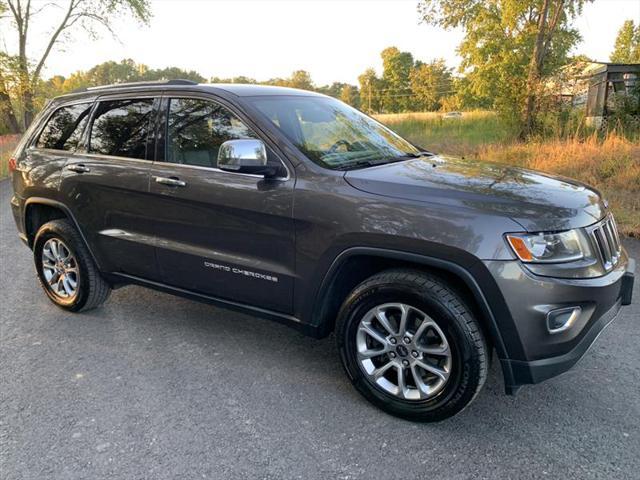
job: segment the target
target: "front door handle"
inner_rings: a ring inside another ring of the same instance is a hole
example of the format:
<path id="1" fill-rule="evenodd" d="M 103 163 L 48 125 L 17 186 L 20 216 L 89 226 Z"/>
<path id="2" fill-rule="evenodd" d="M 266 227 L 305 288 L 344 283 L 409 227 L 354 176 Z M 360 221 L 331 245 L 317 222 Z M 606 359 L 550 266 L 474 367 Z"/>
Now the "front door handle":
<path id="1" fill-rule="evenodd" d="M 157 183 L 170 186 L 180 187 L 184 187 L 188 184 L 186 182 L 174 177 L 161 177 L 155 176 L 154 178 L 156 183 Z"/>
<path id="2" fill-rule="evenodd" d="M 77 173 L 85 173 L 90 171 L 90 168 L 82 164 L 72 164 L 66 166 L 66 169 Z"/>

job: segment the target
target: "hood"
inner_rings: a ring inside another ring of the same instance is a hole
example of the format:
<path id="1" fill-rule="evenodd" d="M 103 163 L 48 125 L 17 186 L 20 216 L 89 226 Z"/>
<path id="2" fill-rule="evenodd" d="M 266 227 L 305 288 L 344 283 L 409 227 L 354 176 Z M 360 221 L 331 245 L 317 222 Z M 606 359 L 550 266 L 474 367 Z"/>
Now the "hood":
<path id="1" fill-rule="evenodd" d="M 519 223 L 528 231 L 546 231 L 570 229 L 590 225 L 602 218 L 606 210 L 606 205 L 596 190 L 582 183 L 562 177 L 499 164 L 439 156 L 419 158 L 347 172 L 344 179 L 353 187 L 366 192 L 395 198 L 466 207 L 484 211 L 491 214 L 507 216 Z"/>

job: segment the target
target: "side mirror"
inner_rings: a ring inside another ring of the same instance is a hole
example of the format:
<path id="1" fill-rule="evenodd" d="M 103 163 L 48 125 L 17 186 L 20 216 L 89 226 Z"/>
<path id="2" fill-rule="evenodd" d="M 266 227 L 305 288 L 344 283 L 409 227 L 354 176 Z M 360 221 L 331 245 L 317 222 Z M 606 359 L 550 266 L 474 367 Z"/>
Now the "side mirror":
<path id="1" fill-rule="evenodd" d="M 266 148 L 263 142 L 257 139 L 239 139 L 224 142 L 219 149 L 217 161 L 217 167 L 222 170 L 240 173 L 244 173 L 268 176 L 274 176 L 276 173 L 276 168 L 268 166 Z"/>

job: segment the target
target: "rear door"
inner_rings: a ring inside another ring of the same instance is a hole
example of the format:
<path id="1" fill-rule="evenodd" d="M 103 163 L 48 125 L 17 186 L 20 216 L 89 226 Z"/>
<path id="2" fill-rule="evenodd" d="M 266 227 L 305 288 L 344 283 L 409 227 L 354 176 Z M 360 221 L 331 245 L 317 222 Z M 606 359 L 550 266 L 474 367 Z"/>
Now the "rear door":
<path id="1" fill-rule="evenodd" d="M 294 232 L 292 215 L 294 178 L 267 143 L 269 161 L 277 165 L 281 173 L 278 179 L 266 179 L 261 176 L 227 172 L 217 169 L 217 151 L 224 141 L 242 138 L 259 138 L 257 132 L 241 114 L 230 105 L 215 101 L 209 96 L 167 96 L 162 103 L 163 120 L 159 137 L 158 160 L 153 166 L 150 187 L 157 216 L 155 220 L 158 262 L 164 283 L 221 298 L 281 312 L 291 312 L 294 271 Z"/>
<path id="2" fill-rule="evenodd" d="M 102 270 L 110 272 L 118 272 L 154 280 L 159 279 L 155 257 L 153 229 L 149 191 L 149 180 L 154 141 L 152 131 L 159 100 L 158 96 L 137 94 L 100 97 L 94 107 L 85 138 L 85 148 L 68 159 L 62 174 L 61 190 L 81 227 Z"/>
<path id="3" fill-rule="evenodd" d="M 89 99 L 63 105 L 50 111 L 45 120 L 38 126 L 40 130 L 24 151 L 21 161 L 21 169 L 27 174 L 26 178 L 14 176 L 14 190 L 16 194 L 23 197 L 27 195 L 23 190 L 29 188 L 28 196 L 52 198 L 57 193 L 60 174 L 65 164 L 80 145 L 83 133 L 93 105 L 93 100 Z"/>

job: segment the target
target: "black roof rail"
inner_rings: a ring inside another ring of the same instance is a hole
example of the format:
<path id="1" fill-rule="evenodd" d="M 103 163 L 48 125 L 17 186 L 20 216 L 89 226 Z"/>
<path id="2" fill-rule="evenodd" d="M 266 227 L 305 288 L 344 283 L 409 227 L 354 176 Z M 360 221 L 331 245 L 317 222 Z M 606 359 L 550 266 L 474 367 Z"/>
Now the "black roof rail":
<path id="1" fill-rule="evenodd" d="M 155 86 L 162 85 L 197 85 L 198 83 L 194 81 L 183 79 L 172 79 L 170 80 L 164 80 L 146 81 L 134 82 L 120 83 L 90 87 L 84 87 L 73 90 L 73 93 L 78 93 L 105 89 L 109 89 L 133 87 Z"/>

